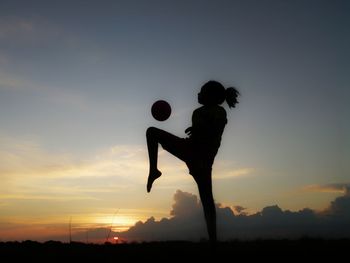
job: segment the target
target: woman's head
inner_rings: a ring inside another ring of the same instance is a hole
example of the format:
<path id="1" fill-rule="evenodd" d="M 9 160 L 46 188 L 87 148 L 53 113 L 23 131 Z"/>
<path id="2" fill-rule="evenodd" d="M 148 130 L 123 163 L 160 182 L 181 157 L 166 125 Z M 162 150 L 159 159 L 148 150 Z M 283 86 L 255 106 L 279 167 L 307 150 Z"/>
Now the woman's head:
<path id="1" fill-rule="evenodd" d="M 216 81 L 211 80 L 204 84 L 201 89 L 200 93 L 198 95 L 198 102 L 203 105 L 219 105 L 223 103 L 226 100 L 230 108 L 235 106 L 238 103 L 237 98 L 239 94 L 239 93 L 236 89 L 232 87 L 225 89 L 223 85 L 220 83 Z"/>

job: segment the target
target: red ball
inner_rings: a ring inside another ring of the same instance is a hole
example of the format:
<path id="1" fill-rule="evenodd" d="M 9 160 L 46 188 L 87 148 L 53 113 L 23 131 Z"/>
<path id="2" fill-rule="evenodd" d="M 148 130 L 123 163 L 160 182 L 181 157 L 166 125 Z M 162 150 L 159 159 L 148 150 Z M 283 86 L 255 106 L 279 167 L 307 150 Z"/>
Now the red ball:
<path id="1" fill-rule="evenodd" d="M 160 121 L 164 121 L 168 119 L 171 114 L 171 108 L 168 102 L 167 102 L 163 100 L 157 100 L 152 106 L 151 111 L 152 115 L 156 120 Z"/>

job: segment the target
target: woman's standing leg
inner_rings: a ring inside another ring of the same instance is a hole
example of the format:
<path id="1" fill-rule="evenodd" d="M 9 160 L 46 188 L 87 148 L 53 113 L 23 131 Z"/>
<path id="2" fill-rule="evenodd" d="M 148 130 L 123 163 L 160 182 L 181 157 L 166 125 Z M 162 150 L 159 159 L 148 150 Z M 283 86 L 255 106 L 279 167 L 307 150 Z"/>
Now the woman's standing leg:
<path id="1" fill-rule="evenodd" d="M 202 204 L 204 212 L 207 228 L 208 233 L 209 235 L 209 239 L 211 243 L 216 243 L 217 239 L 216 222 L 216 212 L 212 189 L 211 171 L 207 171 L 201 174 L 195 175 L 194 176 L 195 180 L 197 183 Z"/>

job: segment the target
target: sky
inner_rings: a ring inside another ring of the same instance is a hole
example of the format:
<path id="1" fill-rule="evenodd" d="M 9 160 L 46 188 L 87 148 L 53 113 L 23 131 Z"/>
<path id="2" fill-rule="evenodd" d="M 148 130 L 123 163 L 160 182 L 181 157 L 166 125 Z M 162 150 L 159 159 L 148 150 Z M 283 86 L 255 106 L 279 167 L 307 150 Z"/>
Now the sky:
<path id="1" fill-rule="evenodd" d="M 333 205 L 348 199 L 350 180 L 350 123 L 349 88 L 350 4 L 346 1 L 303 1 L 273 0 L 223 1 L 11 1 L 1 0 L 0 8 L 0 240 L 66 240 L 69 221 L 74 233 L 100 233 L 103 240 L 108 229 L 128 239 L 134 238 L 130 231 L 141 225 L 150 230 L 148 222 L 176 219 L 176 213 L 171 214 L 174 197 L 183 196 L 192 200 L 199 194 L 185 164 L 163 151 L 159 152 L 159 168 L 164 174 L 155 183 L 150 194 L 146 192 L 148 165 L 145 132 L 148 126 L 156 126 L 184 138 L 184 130 L 191 125 L 191 113 L 198 107 L 197 94 L 204 83 L 213 79 L 219 81 L 226 87 L 235 86 L 242 93 L 237 108 L 231 109 L 223 105 L 228 114 L 228 120 L 213 168 L 213 192 L 218 206 L 246 219 L 260 215 L 270 207 L 276 212 L 302 213 L 309 211 L 318 216 L 333 210 Z M 169 101 L 173 113 L 165 123 L 154 120 L 150 113 L 151 103 L 159 99 Z M 236 228 L 229 223 L 220 223 L 220 227 Z M 264 235 L 258 231 L 248 236 Z M 150 239 L 144 235 L 137 235 L 142 239 Z"/>

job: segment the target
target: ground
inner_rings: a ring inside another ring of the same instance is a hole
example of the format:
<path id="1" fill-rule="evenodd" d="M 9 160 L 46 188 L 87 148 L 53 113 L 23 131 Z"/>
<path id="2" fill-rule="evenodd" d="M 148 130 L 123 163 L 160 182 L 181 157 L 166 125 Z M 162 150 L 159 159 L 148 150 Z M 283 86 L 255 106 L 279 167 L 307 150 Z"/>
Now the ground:
<path id="1" fill-rule="evenodd" d="M 293 259 L 301 260 L 308 259 L 332 259 L 330 260 L 341 259 L 347 257 L 347 251 L 350 246 L 350 239 L 335 240 L 309 239 L 308 238 L 297 240 L 270 240 L 240 241 L 220 242 L 214 247 L 206 242 L 154 242 L 122 244 L 106 244 L 102 245 L 78 243 L 64 243 L 52 241 L 41 243 L 31 241 L 17 242 L 0 242 L 0 250 L 1 262 L 15 262 L 24 260 L 27 262 L 68 262 L 80 261 L 116 262 L 119 260 L 127 260 L 140 259 L 144 261 L 163 262 L 177 260 L 186 261 L 189 259 L 203 260 L 210 259 L 222 259 L 229 260 L 242 259 L 246 260 L 253 259 L 266 260 L 280 262 Z"/>

